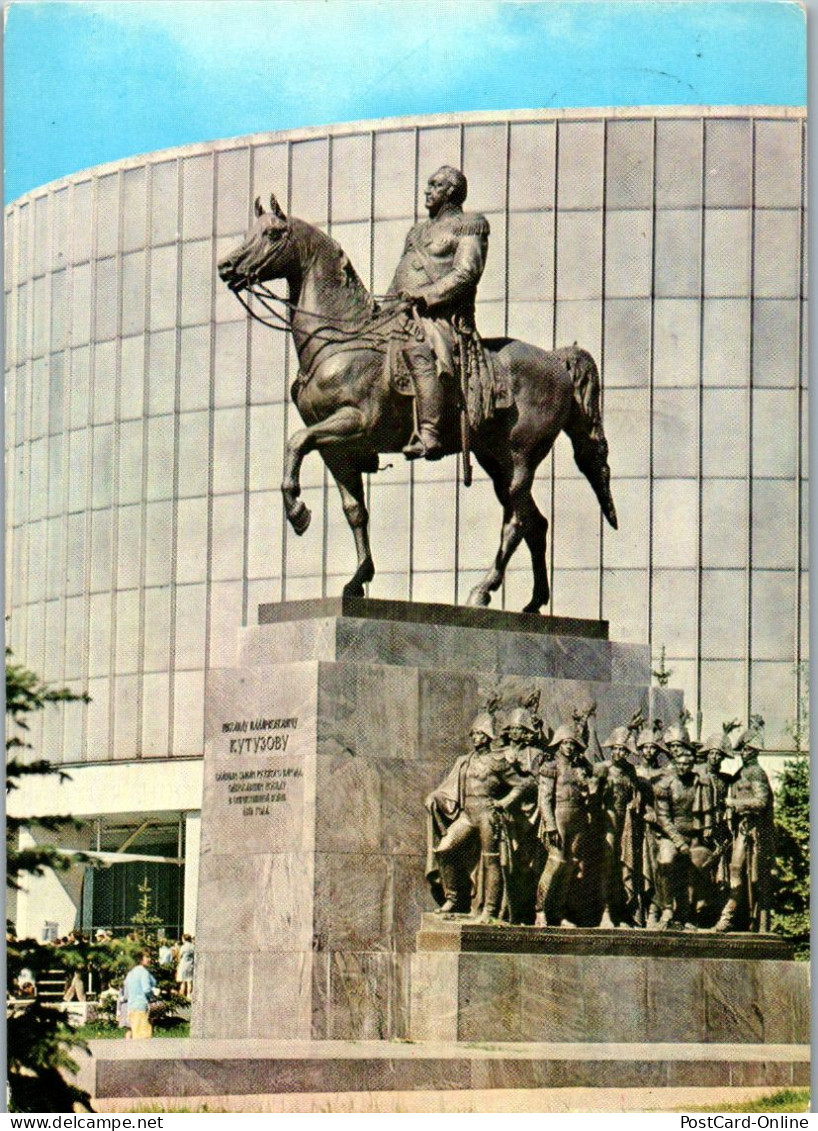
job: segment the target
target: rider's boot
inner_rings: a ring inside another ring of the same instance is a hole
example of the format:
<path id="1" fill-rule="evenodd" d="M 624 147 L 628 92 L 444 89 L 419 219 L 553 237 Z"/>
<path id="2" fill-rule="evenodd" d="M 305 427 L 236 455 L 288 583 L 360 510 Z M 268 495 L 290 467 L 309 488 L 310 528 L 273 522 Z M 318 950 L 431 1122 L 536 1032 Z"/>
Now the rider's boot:
<path id="1" fill-rule="evenodd" d="M 407 459 L 425 458 L 429 460 L 440 460 L 444 454 L 440 438 L 440 423 L 443 405 L 443 399 L 441 383 L 436 371 L 434 358 L 415 358 L 414 378 L 417 400 L 417 413 L 419 428 L 402 451 Z"/>

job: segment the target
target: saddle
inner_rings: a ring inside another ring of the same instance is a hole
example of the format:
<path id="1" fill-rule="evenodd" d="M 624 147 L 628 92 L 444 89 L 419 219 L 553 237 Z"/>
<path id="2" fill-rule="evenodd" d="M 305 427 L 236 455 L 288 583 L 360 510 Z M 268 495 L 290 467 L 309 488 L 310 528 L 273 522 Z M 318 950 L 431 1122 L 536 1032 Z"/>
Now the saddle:
<path id="1" fill-rule="evenodd" d="M 465 402 L 470 425 L 473 429 L 490 419 L 498 411 L 510 408 L 513 403 L 510 384 L 485 348 L 476 330 L 470 327 L 457 329 L 455 335 L 456 341 L 452 359 L 460 390 L 460 402 Z M 411 354 L 418 342 L 425 343 L 426 339 L 422 326 L 403 314 L 393 326 L 387 345 L 385 360 L 385 378 L 393 390 L 401 396 L 415 396 L 415 387 L 411 359 Z"/>

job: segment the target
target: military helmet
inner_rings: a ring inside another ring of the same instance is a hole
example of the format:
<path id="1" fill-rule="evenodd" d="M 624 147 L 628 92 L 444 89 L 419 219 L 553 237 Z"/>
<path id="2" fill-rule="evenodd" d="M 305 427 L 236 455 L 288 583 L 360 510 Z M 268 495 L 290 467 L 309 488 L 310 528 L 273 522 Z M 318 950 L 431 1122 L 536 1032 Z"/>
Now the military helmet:
<path id="1" fill-rule="evenodd" d="M 653 730 L 647 728 L 639 732 L 635 742 L 636 748 L 640 750 L 648 746 L 654 746 L 664 753 L 668 753 L 667 748 L 661 737 L 656 735 Z"/>
<path id="2" fill-rule="evenodd" d="M 758 739 L 757 733 L 751 729 L 747 729 L 741 733 L 735 744 L 735 751 L 739 752 L 743 750 L 759 752 L 761 748 Z"/>
<path id="3" fill-rule="evenodd" d="M 471 725 L 470 729 L 470 733 L 477 733 L 482 734 L 492 740 L 495 738 L 494 724 L 492 716 L 487 712 L 481 712 L 476 716 Z"/>
<path id="4" fill-rule="evenodd" d="M 511 710 L 506 717 L 503 729 L 505 731 L 517 728 L 524 729 L 533 735 L 538 731 L 531 713 L 527 708 L 520 706 Z"/>
<path id="5" fill-rule="evenodd" d="M 583 750 L 587 749 L 587 745 L 578 735 L 574 727 L 569 724 L 562 724 L 557 728 L 552 737 L 549 744 L 550 747 L 558 747 L 563 741 L 570 740 Z"/>
<path id="6" fill-rule="evenodd" d="M 679 744 L 684 745 L 691 753 L 696 751 L 690 739 L 687 729 L 681 725 L 673 725 L 664 733 L 664 741 L 667 746 L 674 744 Z"/>
<path id="7" fill-rule="evenodd" d="M 626 727 L 622 726 L 614 729 L 607 740 L 601 744 L 605 748 L 624 747 L 631 751 L 632 747 L 630 737 L 630 733 Z"/>
<path id="8" fill-rule="evenodd" d="M 712 751 L 717 751 L 725 757 L 729 757 L 733 752 L 726 735 L 722 732 L 721 734 L 713 734 L 707 737 L 702 743 L 699 749 L 704 755 Z"/>

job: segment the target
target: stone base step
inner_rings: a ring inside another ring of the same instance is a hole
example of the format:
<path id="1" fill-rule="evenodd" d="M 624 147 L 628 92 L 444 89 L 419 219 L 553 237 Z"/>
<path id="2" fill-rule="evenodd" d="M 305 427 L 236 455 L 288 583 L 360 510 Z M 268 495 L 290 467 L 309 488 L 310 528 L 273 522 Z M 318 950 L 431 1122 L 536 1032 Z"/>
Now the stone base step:
<path id="1" fill-rule="evenodd" d="M 808 1045 L 517 1043 L 492 1046 L 398 1042 L 295 1041 L 289 1042 L 197 1040 L 90 1042 L 92 1057 L 83 1064 L 77 1081 L 96 1098 L 121 1098 L 235 1096 L 291 1093 L 438 1092 L 508 1089 L 577 1088 L 773 1087 L 806 1086 L 809 1081 L 810 1050 Z"/>

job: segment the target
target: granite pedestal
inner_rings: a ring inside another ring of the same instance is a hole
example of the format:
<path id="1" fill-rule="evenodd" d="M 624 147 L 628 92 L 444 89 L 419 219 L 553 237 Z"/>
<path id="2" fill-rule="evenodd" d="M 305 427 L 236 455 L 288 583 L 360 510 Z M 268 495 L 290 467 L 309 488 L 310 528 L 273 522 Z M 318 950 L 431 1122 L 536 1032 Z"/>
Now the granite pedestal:
<path id="1" fill-rule="evenodd" d="M 596 702 L 598 730 L 605 734 L 641 708 L 648 717 L 676 718 L 683 704 L 680 691 L 650 687 L 650 656 L 647 647 L 608 641 L 607 623 L 398 602 L 335 599 L 260 606 L 259 624 L 239 631 L 236 667 L 208 672 L 197 948 L 197 987 L 192 1022 L 193 1037 L 311 1040 L 383 1040 L 410 1036 L 411 962 L 422 914 L 435 908 L 425 882 L 425 797 L 443 778 L 466 747 L 470 722 L 492 693 L 510 700 L 539 689 L 542 713 L 553 725 L 568 718 L 573 707 Z"/>
<path id="2" fill-rule="evenodd" d="M 627 1044 L 650 1041 L 673 1044 L 794 1045 L 809 1043 L 809 993 L 807 964 L 793 961 L 792 945 L 773 935 L 667 931 L 494 927 L 461 917 L 424 915 L 412 967 L 411 1038 L 418 1041 L 593 1043 Z"/>

